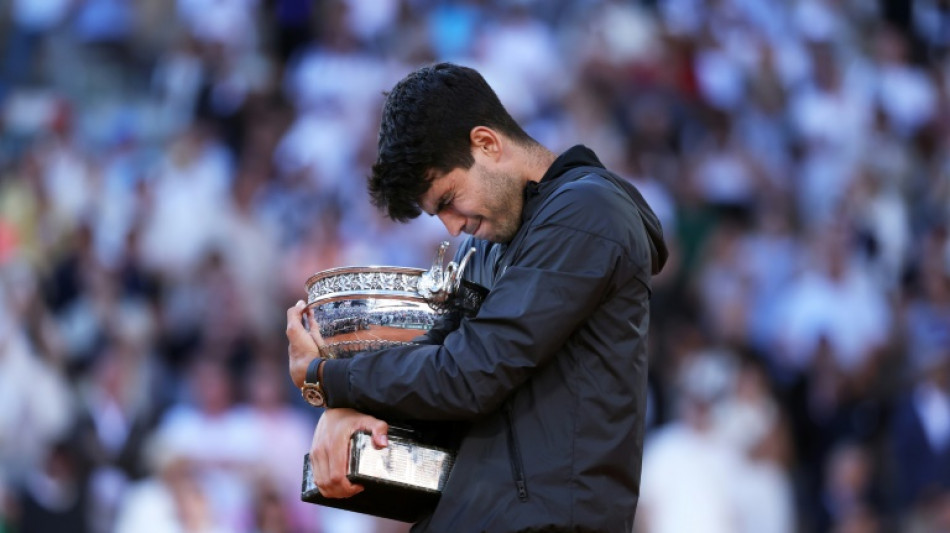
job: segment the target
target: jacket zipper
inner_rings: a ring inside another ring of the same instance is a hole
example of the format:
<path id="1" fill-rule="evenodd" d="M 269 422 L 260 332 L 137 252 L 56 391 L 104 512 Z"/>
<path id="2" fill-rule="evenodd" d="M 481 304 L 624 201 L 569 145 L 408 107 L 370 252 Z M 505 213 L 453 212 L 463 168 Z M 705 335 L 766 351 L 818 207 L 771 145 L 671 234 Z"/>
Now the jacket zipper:
<path id="1" fill-rule="evenodd" d="M 510 460 L 514 481 L 517 488 L 518 496 L 519 500 L 523 502 L 528 501 L 528 493 L 523 468 L 522 458 L 515 434 L 511 413 L 512 410 L 510 404 L 507 404 L 504 411 L 508 432 L 508 442 L 510 454 Z"/>

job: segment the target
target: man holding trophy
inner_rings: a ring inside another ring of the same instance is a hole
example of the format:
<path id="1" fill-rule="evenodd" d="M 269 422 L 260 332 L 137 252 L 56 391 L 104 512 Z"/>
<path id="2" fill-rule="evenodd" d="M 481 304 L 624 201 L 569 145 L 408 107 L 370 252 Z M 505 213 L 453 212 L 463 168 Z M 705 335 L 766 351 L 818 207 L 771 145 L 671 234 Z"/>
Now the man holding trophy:
<path id="1" fill-rule="evenodd" d="M 397 84 L 386 98 L 379 135 L 378 157 L 368 184 L 373 201 L 393 219 L 404 222 L 423 213 L 439 217 L 451 235 L 470 234 L 461 253 L 476 249 L 472 256 L 458 255 L 461 276 L 490 290 L 475 313 L 448 312 L 421 340 L 335 359 L 314 324 L 305 327 L 306 306 L 301 302 L 287 311 L 291 378 L 312 404 L 327 406 L 315 431 L 310 457 L 313 482 L 323 499 L 353 498 L 364 488 L 351 480 L 353 435 L 364 431 L 376 450 L 388 447 L 389 420 L 416 420 L 461 430 L 453 465 L 434 507 L 419 518 L 413 530 L 441 532 L 500 531 L 631 531 L 638 497 L 647 389 L 646 345 L 651 277 L 661 270 L 667 256 L 659 221 L 634 186 L 605 169 L 591 150 L 578 145 L 557 156 L 529 137 L 510 116 L 480 74 L 469 68 L 444 63 L 416 70 Z"/>

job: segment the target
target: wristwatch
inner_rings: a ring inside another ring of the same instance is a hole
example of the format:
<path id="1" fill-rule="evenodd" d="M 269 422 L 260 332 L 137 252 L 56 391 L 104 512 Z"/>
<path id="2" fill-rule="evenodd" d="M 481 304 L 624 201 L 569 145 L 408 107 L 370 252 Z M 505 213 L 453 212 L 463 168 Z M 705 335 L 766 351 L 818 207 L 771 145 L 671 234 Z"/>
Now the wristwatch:
<path id="1" fill-rule="evenodd" d="M 326 359 L 318 357 L 312 360 L 308 366 L 303 385 L 301 389 L 302 397 L 311 405 L 315 407 L 325 407 L 326 403 L 322 385 L 319 379 L 319 372 L 320 366 Z"/>

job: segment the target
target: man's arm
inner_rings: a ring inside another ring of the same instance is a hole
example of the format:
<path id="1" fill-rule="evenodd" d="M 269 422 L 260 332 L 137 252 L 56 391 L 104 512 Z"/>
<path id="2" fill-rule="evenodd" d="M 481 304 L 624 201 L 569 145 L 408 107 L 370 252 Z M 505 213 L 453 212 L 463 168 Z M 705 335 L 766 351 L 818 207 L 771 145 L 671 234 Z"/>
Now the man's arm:
<path id="1" fill-rule="evenodd" d="M 615 284 L 631 282 L 636 275 L 628 251 L 618 241 L 559 223 L 571 221 L 571 210 L 584 209 L 585 201 L 565 206 L 558 216 L 533 229 L 519 253 L 521 257 L 496 282 L 475 319 L 463 321 L 459 329 L 446 337 L 443 346 L 410 346 L 362 354 L 350 360 L 331 360 L 324 365 L 324 384 L 329 406 L 348 407 L 385 416 L 399 416 L 423 419 L 468 419 L 494 410 L 514 390 L 527 380 L 537 368 L 560 349 L 572 334 L 597 308 Z"/>
<path id="2" fill-rule="evenodd" d="M 305 303 L 301 300 L 287 310 L 287 335 L 289 343 L 289 373 L 294 383 L 298 388 L 302 387 L 308 366 L 313 359 L 319 356 L 320 347 L 325 344 L 319 332 L 319 328 L 304 328 L 303 324 L 305 313 L 311 325 L 316 323 L 312 310 L 308 312 Z M 500 250 L 495 249 L 498 245 L 476 240 L 469 235 L 462 243 L 456 251 L 453 261 L 459 265 L 470 248 L 475 247 L 478 251 L 470 260 L 462 275 L 463 279 L 490 290 L 493 280 L 493 265 Z M 459 309 L 452 309 L 439 316 L 434 326 L 424 334 L 412 339 L 415 344 L 441 345 L 448 334 L 456 330 L 466 313 Z M 323 382 L 322 368 L 318 376 Z"/>
<path id="3" fill-rule="evenodd" d="M 346 476 L 349 456 L 347 452 L 350 438 L 357 430 L 371 431 L 374 447 L 381 448 L 388 446 L 388 424 L 384 421 L 351 409 L 331 409 L 327 408 L 322 414 L 315 429 L 310 452 L 311 469 L 314 482 L 322 495 L 331 498 L 344 498 L 354 496 L 363 490 L 362 486 L 350 482 Z M 295 305 L 287 310 L 287 329 L 290 376 L 297 387 L 302 387 L 309 364 L 319 356 L 320 348 L 324 343 L 318 327 L 304 328 L 305 303 L 299 300 Z M 309 319 L 314 320 L 311 312 Z"/>

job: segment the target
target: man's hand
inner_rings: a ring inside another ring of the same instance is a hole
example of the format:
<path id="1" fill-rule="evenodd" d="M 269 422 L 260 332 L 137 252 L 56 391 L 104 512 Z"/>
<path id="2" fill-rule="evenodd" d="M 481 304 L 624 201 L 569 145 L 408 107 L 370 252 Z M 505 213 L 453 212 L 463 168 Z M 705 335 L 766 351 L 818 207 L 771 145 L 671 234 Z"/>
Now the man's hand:
<path id="1" fill-rule="evenodd" d="M 371 431 L 374 446 L 378 449 L 388 446 L 387 432 L 388 423 L 349 408 L 325 409 L 315 429 L 310 454 L 314 482 L 323 496 L 329 498 L 347 498 L 355 495 L 363 490 L 363 486 L 352 484 L 346 477 L 349 460 L 349 444 L 351 436 L 359 430 Z"/>
<path id="2" fill-rule="evenodd" d="M 325 344 L 319 332 L 319 327 L 314 319 L 312 311 L 308 313 L 308 317 L 310 325 L 309 332 L 303 325 L 303 317 L 306 307 L 303 301 L 298 301 L 295 305 L 287 310 L 287 320 L 286 335 L 288 339 L 289 371 L 291 379 L 298 388 L 303 387 L 308 365 L 311 361 L 319 356 L 319 347 Z"/>

